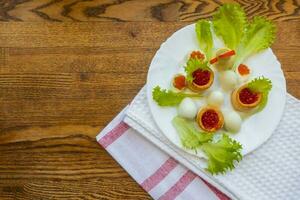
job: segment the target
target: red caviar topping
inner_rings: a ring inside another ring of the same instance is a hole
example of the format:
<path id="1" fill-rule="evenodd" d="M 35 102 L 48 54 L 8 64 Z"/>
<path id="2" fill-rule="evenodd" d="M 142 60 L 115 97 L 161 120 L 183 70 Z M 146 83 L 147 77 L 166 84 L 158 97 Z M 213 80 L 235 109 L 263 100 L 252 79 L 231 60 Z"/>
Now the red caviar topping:
<path id="1" fill-rule="evenodd" d="M 173 86 L 178 89 L 181 90 L 186 87 L 186 79 L 184 75 L 178 75 L 174 77 L 173 82 Z"/>
<path id="2" fill-rule="evenodd" d="M 190 56 L 191 58 L 196 59 L 204 59 L 204 54 L 203 54 L 199 51 L 193 51 Z"/>
<path id="3" fill-rule="evenodd" d="M 205 111 L 202 116 L 201 119 L 201 121 L 204 127 L 208 129 L 210 129 L 214 128 L 218 125 L 219 121 L 219 117 L 217 113 L 217 112 L 212 109 L 208 109 L 210 110 Z"/>
<path id="4" fill-rule="evenodd" d="M 217 62 L 218 61 L 218 57 L 216 57 L 210 60 L 210 64 L 213 64 Z"/>
<path id="5" fill-rule="evenodd" d="M 244 75 L 248 75 L 250 73 L 250 69 L 248 68 L 249 67 L 243 64 L 241 64 L 238 66 L 238 70 L 239 74 Z"/>
<path id="6" fill-rule="evenodd" d="M 195 71 L 192 74 L 192 75 L 194 78 L 193 82 L 198 85 L 200 86 L 205 85 L 209 82 L 210 78 L 211 72 L 207 70 L 203 70 L 199 69 Z"/>
<path id="7" fill-rule="evenodd" d="M 235 51 L 234 50 L 230 50 L 230 51 L 224 53 L 218 56 L 218 58 L 227 58 L 232 56 L 235 55 Z"/>
<path id="8" fill-rule="evenodd" d="M 246 88 L 242 89 L 239 93 L 239 98 L 242 103 L 247 104 L 251 104 L 257 101 L 258 99 L 258 94 L 253 92 L 248 88 Z"/>

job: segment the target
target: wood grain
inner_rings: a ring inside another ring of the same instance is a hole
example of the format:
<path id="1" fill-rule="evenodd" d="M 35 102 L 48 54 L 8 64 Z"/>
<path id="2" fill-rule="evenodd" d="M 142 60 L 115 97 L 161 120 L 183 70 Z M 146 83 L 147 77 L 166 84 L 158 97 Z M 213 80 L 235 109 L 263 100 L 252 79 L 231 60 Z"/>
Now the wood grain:
<path id="1" fill-rule="evenodd" d="M 52 0 L 45 1 L 16 0 L 12 1 L 0 1 L 0 18 L 6 23 L 0 23 L 0 199 L 151 199 L 106 152 L 95 142 L 95 136 L 123 107 L 129 103 L 145 82 L 148 67 L 154 54 L 162 42 L 176 30 L 199 18 L 209 17 L 220 3 L 219 1 L 73 1 Z M 287 81 L 288 91 L 300 99 L 300 71 L 299 67 L 300 39 L 299 7 L 296 1 L 241 1 L 250 16 L 259 13 L 275 20 L 278 26 L 277 40 L 272 47 L 282 65 Z"/>
<path id="2" fill-rule="evenodd" d="M 62 0 L 2 0 L 0 3 L 0 20 L 5 21 L 92 21 L 194 21 L 197 19 L 210 17 L 217 7 L 226 2 L 238 2 L 245 8 L 250 18 L 255 15 L 262 15 L 277 21 L 287 21 L 299 19 L 299 2 L 296 0 L 275 0 L 271 1 L 261 0 L 237 0 L 239 1 L 225 0 L 221 1 L 217 0 L 150 0 Z"/>

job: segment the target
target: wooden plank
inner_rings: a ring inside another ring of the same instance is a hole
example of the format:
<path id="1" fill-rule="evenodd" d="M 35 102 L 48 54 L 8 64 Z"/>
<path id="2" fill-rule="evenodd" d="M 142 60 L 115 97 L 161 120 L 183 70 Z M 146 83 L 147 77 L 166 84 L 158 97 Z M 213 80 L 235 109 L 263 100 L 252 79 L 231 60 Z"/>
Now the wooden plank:
<path id="1" fill-rule="evenodd" d="M 94 136 L 102 127 L 82 126 L 72 126 L 35 127 L 12 129 L 0 134 L 0 198 L 3 199 L 124 199 L 151 199 L 145 193 L 111 157 L 107 155 L 104 149 L 100 148 L 96 142 Z"/>
<path id="2" fill-rule="evenodd" d="M 194 21 L 198 19 L 210 17 L 217 7 L 226 2 L 239 2 L 245 9 L 249 17 L 256 15 L 262 15 L 277 21 L 286 21 L 299 19 L 299 2 L 296 0 L 290 0 L 286 1 L 278 0 L 267 1 L 263 0 L 249 1 L 240 0 L 236 1 L 230 0 L 224 0 L 220 1 L 216 0 L 198 1 L 184 0 L 180 1 L 174 0 L 124 0 L 120 1 L 110 0 L 50 0 L 23 0 L 17 1 L 3 0 L 0 4 L 1 11 L 0 14 L 0 20 L 7 21 L 56 21 L 60 22 L 65 21 Z"/>

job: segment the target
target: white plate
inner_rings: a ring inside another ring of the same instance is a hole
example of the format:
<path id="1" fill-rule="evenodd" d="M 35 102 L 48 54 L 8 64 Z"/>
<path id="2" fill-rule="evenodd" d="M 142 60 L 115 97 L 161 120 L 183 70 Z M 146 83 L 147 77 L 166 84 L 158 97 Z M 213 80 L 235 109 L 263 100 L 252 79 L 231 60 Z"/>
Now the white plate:
<path id="1" fill-rule="evenodd" d="M 172 77 L 179 72 L 183 70 L 183 66 L 186 60 L 186 57 L 191 51 L 199 49 L 196 36 L 194 29 L 195 24 L 191 24 L 177 31 L 162 44 L 160 48 L 156 53 L 152 61 L 148 72 L 147 83 L 147 96 L 151 112 L 156 123 L 165 136 L 178 147 L 198 157 L 204 157 L 201 152 L 196 153 L 183 148 L 177 133 L 171 122 L 173 118 L 177 115 L 177 108 L 173 107 L 159 107 L 152 98 L 152 91 L 155 86 L 159 85 L 161 88 L 170 89 Z M 265 142 L 272 134 L 278 124 L 283 113 L 286 97 L 286 85 L 284 76 L 280 64 L 270 48 L 264 51 L 251 57 L 244 62 L 251 68 L 252 72 L 251 77 L 257 77 L 262 75 L 272 80 L 273 87 L 269 95 L 269 100 L 267 105 L 263 111 L 244 120 L 241 129 L 238 133 L 229 135 L 233 138 L 240 142 L 243 147 L 242 154 L 244 155 L 254 150 Z M 232 109 L 229 96 L 227 95 L 222 110 L 227 109 Z M 215 49 L 219 48 L 224 46 L 220 40 L 214 37 Z M 213 86 L 208 90 L 220 89 L 216 74 Z"/>

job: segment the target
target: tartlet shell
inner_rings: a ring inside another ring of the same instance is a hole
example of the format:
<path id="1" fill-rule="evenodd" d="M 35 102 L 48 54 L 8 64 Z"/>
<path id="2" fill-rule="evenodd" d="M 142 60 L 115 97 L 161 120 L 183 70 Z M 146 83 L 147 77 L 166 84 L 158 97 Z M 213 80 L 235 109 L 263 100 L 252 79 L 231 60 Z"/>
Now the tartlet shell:
<path id="1" fill-rule="evenodd" d="M 214 132 L 222 128 L 224 124 L 224 118 L 222 112 L 217 108 L 213 106 L 207 106 L 203 108 L 198 111 L 196 119 L 197 124 L 199 125 L 201 129 L 204 129 L 202 130 L 212 133 L 210 132 Z M 205 128 L 203 124 L 201 119 L 203 114 L 208 110 L 214 110 L 217 114 L 219 118 L 219 122 L 218 122 L 217 126 L 211 129 L 209 129 Z"/>
<path id="2" fill-rule="evenodd" d="M 207 70 L 210 72 L 210 78 L 208 83 L 204 85 L 200 85 L 202 86 L 196 84 L 193 82 L 188 82 L 188 88 L 191 90 L 195 92 L 202 92 L 207 89 L 210 88 L 214 81 L 214 73 L 211 69 Z"/>
<path id="3" fill-rule="evenodd" d="M 244 103 L 240 101 L 239 94 L 241 90 L 247 87 L 246 83 L 245 85 L 242 86 L 234 90 L 231 95 L 231 101 L 232 105 L 236 110 L 241 111 L 249 111 L 256 107 L 260 102 L 262 97 L 262 94 L 260 93 L 258 93 L 258 100 L 253 103 L 249 104 L 244 104 Z"/>

